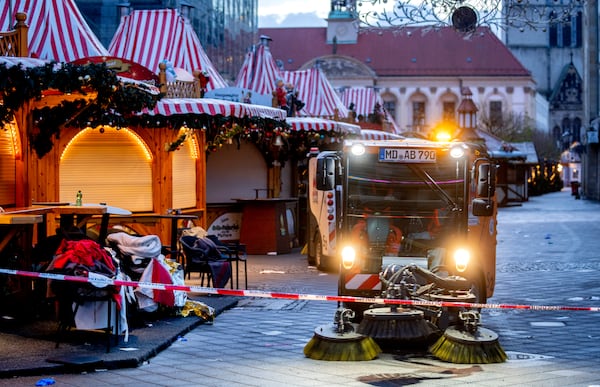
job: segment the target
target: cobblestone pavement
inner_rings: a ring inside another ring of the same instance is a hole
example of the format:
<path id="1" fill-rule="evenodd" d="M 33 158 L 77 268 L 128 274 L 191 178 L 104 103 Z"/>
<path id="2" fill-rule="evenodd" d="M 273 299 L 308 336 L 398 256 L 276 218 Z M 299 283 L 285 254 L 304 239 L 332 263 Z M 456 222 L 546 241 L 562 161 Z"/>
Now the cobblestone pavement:
<path id="1" fill-rule="evenodd" d="M 375 360 L 362 362 L 331 362 L 310 360 L 303 355 L 303 349 L 317 326 L 331 322 L 336 306 L 332 302 L 287 300 L 260 298 L 242 298 L 236 307 L 219 315 L 213 324 L 200 326 L 140 367 L 73 375 L 53 375 L 57 386 L 284 386 L 403 386 L 417 384 L 427 386 L 475 385 L 486 386 L 600 386 L 600 313 L 587 311 L 536 311 L 517 309 L 483 309 L 482 324 L 499 334 L 502 347 L 510 357 L 504 364 L 468 365 L 445 363 L 428 356 L 412 356 L 384 353 Z M 532 198 L 521 206 L 500 209 L 498 220 L 498 272 L 495 296 L 488 302 L 516 305 L 535 305 L 600 307 L 600 203 L 574 199 L 566 189 L 560 192 Z M 249 288 L 281 292 L 336 295 L 336 275 L 323 273 L 306 266 L 306 258 L 296 252 L 277 256 L 249 256 Z M 24 377 L 10 380 L 0 380 L 0 385 L 16 385 L 33 386 L 41 377 Z"/>

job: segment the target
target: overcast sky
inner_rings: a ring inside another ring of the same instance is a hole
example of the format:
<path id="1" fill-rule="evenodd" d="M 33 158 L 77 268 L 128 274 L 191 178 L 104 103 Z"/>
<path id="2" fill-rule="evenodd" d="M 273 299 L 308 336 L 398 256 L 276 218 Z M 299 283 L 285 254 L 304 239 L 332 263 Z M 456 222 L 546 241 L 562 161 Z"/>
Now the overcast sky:
<path id="1" fill-rule="evenodd" d="M 325 20 L 330 10 L 330 1 L 324 0 L 258 0 L 259 28 L 280 27 L 312 27 L 310 26 L 321 27 L 326 26 Z"/>

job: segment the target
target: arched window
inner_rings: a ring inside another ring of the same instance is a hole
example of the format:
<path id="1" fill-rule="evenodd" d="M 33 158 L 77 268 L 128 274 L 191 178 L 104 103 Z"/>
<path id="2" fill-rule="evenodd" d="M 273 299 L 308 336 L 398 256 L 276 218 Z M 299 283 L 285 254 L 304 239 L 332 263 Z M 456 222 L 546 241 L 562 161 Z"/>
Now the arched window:
<path id="1" fill-rule="evenodd" d="M 427 115 L 426 108 L 427 100 L 425 95 L 418 92 L 410 98 L 411 108 L 412 108 L 411 113 L 412 114 L 411 121 L 411 131 L 418 132 L 426 132 L 427 128 L 427 124 L 426 119 Z"/>
<path id="2" fill-rule="evenodd" d="M 133 131 L 124 128 L 119 130 L 108 127 L 101 130 L 88 128 L 78 133 L 67 146 L 60 157 L 59 200 L 65 202 L 74 202 L 77 191 L 82 190 L 84 203 L 101 203 L 124 208 L 133 212 L 153 212 L 152 197 L 152 156 L 145 143 Z"/>
<path id="3" fill-rule="evenodd" d="M 578 117 L 577 117 L 573 119 L 572 130 L 573 137 L 573 141 L 580 141 L 581 139 L 581 134 L 582 120 Z"/>
<path id="4" fill-rule="evenodd" d="M 568 15 L 561 18 L 558 17 L 559 13 L 552 11 L 548 19 L 551 20 L 549 28 L 549 43 L 550 47 L 566 47 L 577 48 L 582 46 L 583 15 L 581 11 L 577 12 L 574 16 Z"/>
<path id="5" fill-rule="evenodd" d="M 572 125 L 571 121 L 568 117 L 564 117 L 562 121 L 561 128 L 561 136 L 562 150 L 567 149 L 568 149 L 572 141 Z"/>
<path id="6" fill-rule="evenodd" d="M 396 101 L 394 100 L 390 100 L 384 99 L 383 106 L 384 109 L 387 113 L 389 118 L 393 120 L 396 120 Z"/>

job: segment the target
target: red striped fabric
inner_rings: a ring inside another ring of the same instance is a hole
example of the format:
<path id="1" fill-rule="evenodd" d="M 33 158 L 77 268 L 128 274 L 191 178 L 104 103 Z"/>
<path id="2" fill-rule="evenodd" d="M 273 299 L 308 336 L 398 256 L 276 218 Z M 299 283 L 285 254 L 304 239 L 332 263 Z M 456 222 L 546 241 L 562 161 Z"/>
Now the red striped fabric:
<path id="1" fill-rule="evenodd" d="M 110 55 L 131 60 L 144 66 L 155 72 L 159 71 L 159 63 L 164 60 L 169 61 L 174 67 L 182 68 L 191 73 L 199 69 L 208 73 L 209 79 L 208 90 L 223 88 L 228 86 L 227 82 L 223 79 L 206 54 L 197 35 L 188 21 L 180 15 L 176 9 L 162 9 L 158 10 L 135 10 L 123 18 L 108 48 Z"/>
<path id="2" fill-rule="evenodd" d="M 248 53 L 236 80 L 236 87 L 250 90 L 258 94 L 271 94 L 276 87 L 277 80 L 282 78 L 281 72 L 277 66 L 268 47 L 261 44 L 255 47 Z"/>
<path id="3" fill-rule="evenodd" d="M 252 89 L 260 94 L 270 94 L 276 87 L 277 80 L 282 78 L 281 76 L 281 72 L 273 59 L 269 49 L 263 45 L 259 45 L 256 51 L 254 69 L 254 76 L 252 80 Z"/>
<path id="4" fill-rule="evenodd" d="M 252 85 L 252 81 L 254 58 L 254 52 L 248 52 L 245 57 L 244 61 L 236 78 L 235 85 L 240 88 L 244 89 L 248 89 L 252 91 L 255 91 L 251 89 Z"/>
<path id="5" fill-rule="evenodd" d="M 10 0 L 0 2 L 0 30 L 5 31 L 12 30 L 16 20 L 15 16 L 17 12 L 24 12 L 27 16 L 26 22 L 29 26 L 29 54 L 33 57 L 60 62 L 71 62 L 78 59 L 94 56 L 109 56 L 108 50 L 100 42 L 82 16 L 74 0 Z"/>
<path id="6" fill-rule="evenodd" d="M 323 73 L 317 68 L 312 68 L 307 70 L 293 71 L 286 71 L 282 73 L 283 78 L 285 83 L 289 83 L 295 86 L 298 91 L 298 98 L 304 102 L 306 106 L 297 114 L 300 116 L 325 117 L 333 117 L 337 113 L 339 117 L 348 117 L 348 110 L 344 105 L 336 92 Z"/>
<path id="7" fill-rule="evenodd" d="M 364 87 L 351 87 L 343 90 L 341 94 L 341 99 L 345 106 L 348 107 L 354 102 L 354 110 L 357 116 L 361 115 L 366 117 L 374 112 L 375 104 L 379 103 L 383 109 L 383 101 L 380 96 L 374 88 Z"/>
<path id="8" fill-rule="evenodd" d="M 298 114 L 300 116 L 323 117 L 333 117 L 337 110 L 339 117 L 348 117 L 348 110 L 324 74 L 317 68 L 298 71 L 281 71 L 274 60 L 269 49 L 261 44 L 252 51 L 248 53 L 236 80 L 236 87 L 250 90 L 259 94 L 270 94 L 275 90 L 277 79 L 281 79 L 286 83 L 292 84 L 298 92 L 298 98 L 306 104 Z"/>
<path id="9" fill-rule="evenodd" d="M 142 111 L 142 114 L 170 116 L 174 115 L 195 114 L 221 115 L 228 117 L 235 117 L 239 118 L 248 117 L 268 118 L 282 121 L 286 119 L 286 114 L 284 110 L 258 105 L 254 105 L 207 98 L 198 99 L 188 98 L 175 98 L 171 99 L 163 99 L 158 102 L 154 109 Z"/>
<path id="10" fill-rule="evenodd" d="M 360 134 L 362 139 L 367 140 L 387 140 L 400 139 L 404 138 L 403 136 L 382 131 L 367 129 L 363 129 Z"/>
<path id="11" fill-rule="evenodd" d="M 360 134 L 361 128 L 357 125 L 320 118 L 310 117 L 288 117 L 286 121 L 294 131 L 333 131 L 343 133 Z"/>

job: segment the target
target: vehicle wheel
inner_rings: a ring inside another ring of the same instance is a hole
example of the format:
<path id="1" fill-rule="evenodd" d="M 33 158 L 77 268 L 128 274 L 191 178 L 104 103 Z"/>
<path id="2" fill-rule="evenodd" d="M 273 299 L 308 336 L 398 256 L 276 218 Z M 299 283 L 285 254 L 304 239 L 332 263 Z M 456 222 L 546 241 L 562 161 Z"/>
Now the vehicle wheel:
<path id="1" fill-rule="evenodd" d="M 471 291 L 475 296 L 475 303 L 479 303 L 484 304 L 487 302 L 487 293 L 484 278 L 483 280 L 483 275 L 481 275 L 474 281 L 473 282 L 471 287 Z"/>
<path id="2" fill-rule="evenodd" d="M 309 241 L 312 242 L 308 244 L 307 255 L 307 262 L 309 266 L 317 266 L 317 264 L 316 251 L 320 250 L 320 244 L 318 243 L 320 240 L 320 234 L 318 228 L 313 235 L 311 240 Z"/>
<path id="3" fill-rule="evenodd" d="M 315 246 L 315 266 L 320 270 L 326 270 L 327 268 L 322 251 L 322 243 L 320 239 L 320 238 L 316 241 Z"/>

